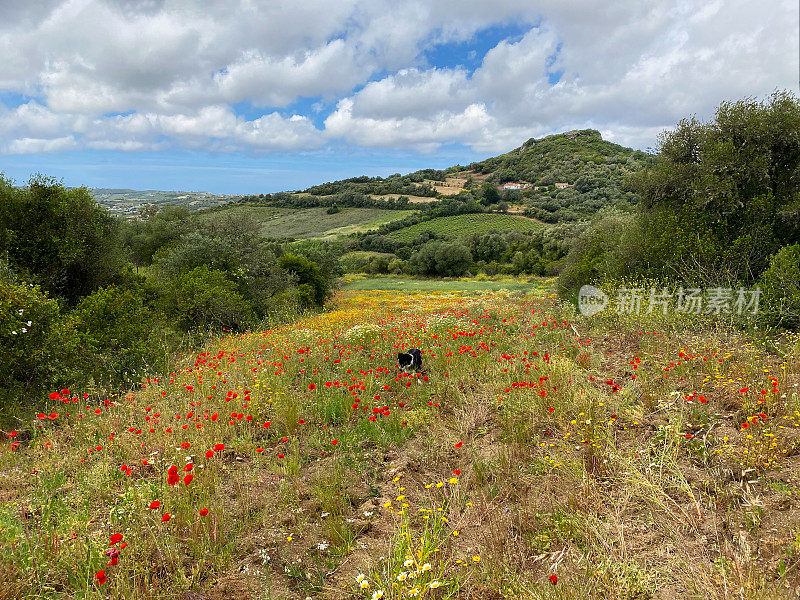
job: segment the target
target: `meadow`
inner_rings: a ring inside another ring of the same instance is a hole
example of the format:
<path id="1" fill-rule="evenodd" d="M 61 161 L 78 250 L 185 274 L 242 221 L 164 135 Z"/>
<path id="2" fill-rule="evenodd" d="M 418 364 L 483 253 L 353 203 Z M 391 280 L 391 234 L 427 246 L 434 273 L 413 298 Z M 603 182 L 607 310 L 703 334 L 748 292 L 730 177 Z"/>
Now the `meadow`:
<path id="1" fill-rule="evenodd" d="M 328 214 L 326 208 L 310 208 L 302 209 L 246 205 L 227 207 L 221 210 L 230 218 L 245 217 L 252 219 L 260 224 L 259 234 L 266 238 L 318 239 L 331 240 L 341 236 L 370 231 L 390 222 L 403 219 L 415 212 L 410 210 L 388 210 L 384 209 L 343 207 L 338 213 Z M 204 213 L 200 218 L 209 221 L 219 220 L 221 211 Z"/>
<path id="2" fill-rule="evenodd" d="M 765 344 L 727 323 L 708 319 L 604 314 L 584 319 L 542 287 L 529 291 L 342 291 L 323 312 L 273 330 L 218 337 L 193 353 L 178 357 L 173 372 L 148 379 L 128 394 L 108 398 L 83 390 L 54 390 L 38 418 L 4 434 L 0 452 L 0 598 L 370 599 L 389 598 L 789 598 L 800 592 L 800 337 L 788 335 Z M 424 373 L 399 375 L 396 353 L 412 347 L 423 348 Z"/>
<path id="3" fill-rule="evenodd" d="M 437 218 L 400 229 L 390 234 L 390 237 L 403 242 L 412 242 L 421 234 L 428 231 L 457 238 L 462 238 L 491 231 L 515 230 L 520 231 L 532 231 L 539 228 L 543 225 L 531 219 L 507 214 L 466 214 Z"/>
<path id="4" fill-rule="evenodd" d="M 357 290 L 366 291 L 385 290 L 408 291 L 439 291 L 462 292 L 493 291 L 507 290 L 531 293 L 543 290 L 547 284 L 545 280 L 539 279 L 526 280 L 510 278 L 457 278 L 443 279 L 413 278 L 396 276 L 369 277 L 350 274 L 342 280 L 341 286 L 343 290 Z"/>

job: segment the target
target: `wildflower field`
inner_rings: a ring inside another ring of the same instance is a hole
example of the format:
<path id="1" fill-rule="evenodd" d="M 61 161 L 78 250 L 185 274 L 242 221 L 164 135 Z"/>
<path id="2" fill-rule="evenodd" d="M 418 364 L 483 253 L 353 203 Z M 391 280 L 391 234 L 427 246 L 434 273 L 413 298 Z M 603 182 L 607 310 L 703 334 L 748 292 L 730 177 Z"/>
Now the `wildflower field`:
<path id="1" fill-rule="evenodd" d="M 37 418 L 0 437 L 0 598 L 344 599 L 349 598 L 790 598 L 800 590 L 800 338 L 791 335 L 768 339 L 701 317 L 626 317 L 610 314 L 584 319 L 540 288 L 534 292 L 342 291 L 326 311 L 274 330 L 220 338 L 195 353 L 179 357 L 175 370 L 119 397 L 96 397 L 79 390 L 54 390 Z M 398 374 L 397 353 L 413 347 L 423 349 L 423 373 Z"/>

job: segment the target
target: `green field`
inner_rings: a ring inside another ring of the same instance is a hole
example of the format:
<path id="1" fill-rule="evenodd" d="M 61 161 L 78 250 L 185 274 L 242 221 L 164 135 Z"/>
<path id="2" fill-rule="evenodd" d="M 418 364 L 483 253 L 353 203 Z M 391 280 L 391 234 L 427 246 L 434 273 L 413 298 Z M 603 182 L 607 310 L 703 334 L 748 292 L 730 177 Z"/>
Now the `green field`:
<path id="1" fill-rule="evenodd" d="M 466 292 L 508 290 L 532 292 L 537 289 L 544 289 L 547 285 L 547 279 L 537 279 L 533 281 L 525 281 L 517 279 L 508 279 L 495 281 L 489 280 L 482 281 L 473 279 L 417 279 L 398 277 L 371 277 L 365 278 L 349 277 L 342 280 L 341 289 L 346 290 L 374 291 L 379 290 L 416 291 L 462 291 Z"/>
<path id="2" fill-rule="evenodd" d="M 437 234 L 455 237 L 465 237 L 475 234 L 488 232 L 494 230 L 506 230 L 533 231 L 543 225 L 527 218 L 503 214 L 465 214 L 438 218 L 401 229 L 392 233 L 390 237 L 406 242 L 411 242 L 424 232 L 432 231 Z"/>
<path id="3" fill-rule="evenodd" d="M 236 206 L 228 209 L 210 212 L 202 216 L 203 219 L 217 219 L 227 216 L 235 218 L 244 215 L 256 220 L 261 224 L 260 234 L 268 238 L 321 239 L 330 240 L 340 236 L 369 231 L 387 223 L 404 218 L 414 212 L 409 210 L 390 210 L 370 208 L 343 208 L 337 214 L 327 214 L 326 209 L 321 207 L 302 209 L 256 206 Z"/>

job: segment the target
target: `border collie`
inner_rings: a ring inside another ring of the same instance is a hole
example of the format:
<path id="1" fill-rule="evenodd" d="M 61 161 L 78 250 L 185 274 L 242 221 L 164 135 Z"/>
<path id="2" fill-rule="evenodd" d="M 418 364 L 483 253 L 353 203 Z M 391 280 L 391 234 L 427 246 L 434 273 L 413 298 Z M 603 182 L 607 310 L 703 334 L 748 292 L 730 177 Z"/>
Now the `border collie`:
<path id="1" fill-rule="evenodd" d="M 414 348 L 405 353 L 398 353 L 398 359 L 400 370 L 406 373 L 421 372 L 422 370 L 422 364 L 421 351 L 418 349 Z"/>

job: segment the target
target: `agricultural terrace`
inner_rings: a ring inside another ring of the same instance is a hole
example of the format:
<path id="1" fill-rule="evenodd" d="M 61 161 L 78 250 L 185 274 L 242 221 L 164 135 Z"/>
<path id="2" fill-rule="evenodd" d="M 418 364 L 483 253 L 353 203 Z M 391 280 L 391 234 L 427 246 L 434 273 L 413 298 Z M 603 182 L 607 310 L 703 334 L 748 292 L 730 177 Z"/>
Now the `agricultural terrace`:
<path id="1" fill-rule="evenodd" d="M 790 336 L 765 355 L 752 341 L 721 326 L 694 320 L 633 321 L 612 314 L 584 321 L 543 293 L 341 292 L 329 311 L 277 329 L 215 339 L 203 350 L 182 357 L 179 369 L 122 397 L 104 398 L 79 390 L 53 391 L 51 407 L 0 443 L 0 597 L 7 598 L 440 598 L 633 598 L 660 597 L 779 597 L 789 593 L 798 579 L 800 407 L 798 388 L 800 341 Z M 425 372 L 409 377 L 396 372 L 396 353 L 412 347 L 423 348 Z"/>
<path id="2" fill-rule="evenodd" d="M 460 215 L 441 217 L 400 229 L 392 233 L 390 237 L 406 242 L 412 242 L 424 232 L 431 231 L 437 234 L 461 238 L 496 230 L 507 230 L 532 231 L 544 225 L 528 218 L 504 214 L 465 214 Z"/>

